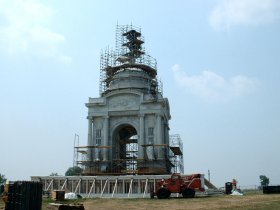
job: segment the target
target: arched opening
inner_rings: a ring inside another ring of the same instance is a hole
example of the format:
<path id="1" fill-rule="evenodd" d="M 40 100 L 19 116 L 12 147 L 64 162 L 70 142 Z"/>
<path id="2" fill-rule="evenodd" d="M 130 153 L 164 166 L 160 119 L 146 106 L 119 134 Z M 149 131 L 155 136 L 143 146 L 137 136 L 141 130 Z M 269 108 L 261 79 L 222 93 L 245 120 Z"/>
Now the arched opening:
<path id="1" fill-rule="evenodd" d="M 115 164 L 114 165 L 114 172 L 123 173 L 127 173 L 132 174 L 137 173 L 137 169 L 138 147 L 138 137 L 136 129 L 132 126 L 128 124 L 125 124 L 120 126 L 115 130 L 113 140 L 114 138 L 113 160 Z"/>

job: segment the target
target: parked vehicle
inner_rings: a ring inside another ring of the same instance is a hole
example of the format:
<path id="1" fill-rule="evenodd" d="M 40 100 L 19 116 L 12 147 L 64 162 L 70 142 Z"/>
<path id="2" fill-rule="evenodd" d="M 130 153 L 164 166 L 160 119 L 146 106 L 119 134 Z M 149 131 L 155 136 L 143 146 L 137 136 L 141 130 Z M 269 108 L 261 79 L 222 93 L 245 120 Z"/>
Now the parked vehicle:
<path id="1" fill-rule="evenodd" d="M 157 196 L 157 198 L 162 199 L 169 198 L 172 192 L 173 193 L 180 193 L 185 198 L 193 198 L 195 195 L 196 191 L 204 192 L 205 191 L 204 186 L 204 175 L 202 174 L 195 174 L 184 176 L 179 175 L 181 174 L 173 174 L 172 173 L 171 178 L 166 179 L 162 179 L 162 180 L 157 182 L 154 190 L 151 190 L 151 198 L 155 198 L 153 197 Z"/>

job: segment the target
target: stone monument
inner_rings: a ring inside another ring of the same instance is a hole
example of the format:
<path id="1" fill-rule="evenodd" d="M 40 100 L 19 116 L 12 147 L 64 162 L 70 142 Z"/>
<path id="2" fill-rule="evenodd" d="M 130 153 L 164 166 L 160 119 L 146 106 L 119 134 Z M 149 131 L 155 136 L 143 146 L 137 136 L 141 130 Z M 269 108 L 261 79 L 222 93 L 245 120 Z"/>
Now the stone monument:
<path id="1" fill-rule="evenodd" d="M 117 25 L 116 36 L 116 47 L 115 51 L 107 50 L 101 53 L 100 66 L 100 98 L 90 98 L 86 106 L 88 109 L 88 134 L 87 157 L 84 174 L 92 175 L 113 174 L 167 174 L 171 172 L 172 163 L 170 162 L 169 133 L 169 129 L 170 111 L 168 99 L 163 97 L 161 85 L 157 78 L 157 67 L 156 60 L 147 54 L 143 47 L 144 39 L 139 28 L 132 26 L 121 26 Z"/>

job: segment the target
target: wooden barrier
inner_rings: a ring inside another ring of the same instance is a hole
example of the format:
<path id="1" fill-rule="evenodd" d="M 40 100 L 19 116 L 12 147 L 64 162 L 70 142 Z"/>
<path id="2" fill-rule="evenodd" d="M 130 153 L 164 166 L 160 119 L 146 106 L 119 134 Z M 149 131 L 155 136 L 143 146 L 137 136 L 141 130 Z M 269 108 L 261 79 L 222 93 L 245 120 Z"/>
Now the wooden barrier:
<path id="1" fill-rule="evenodd" d="M 12 183 L 8 184 L 7 189 L 7 200 L 5 208 L 5 210 L 41 210 L 42 202 L 42 184 L 38 182 L 26 181 L 19 181 Z"/>

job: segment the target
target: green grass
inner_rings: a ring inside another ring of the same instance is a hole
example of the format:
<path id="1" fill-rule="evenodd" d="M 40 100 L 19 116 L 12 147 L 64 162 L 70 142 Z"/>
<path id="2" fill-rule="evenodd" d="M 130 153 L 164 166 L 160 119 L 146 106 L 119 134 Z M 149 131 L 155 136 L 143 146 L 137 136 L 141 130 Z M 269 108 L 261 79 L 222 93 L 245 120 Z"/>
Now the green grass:
<path id="1" fill-rule="evenodd" d="M 150 209 L 155 210 L 181 210 L 186 209 L 191 210 L 191 209 L 234 210 L 280 210 L 280 194 L 263 194 L 259 191 L 246 191 L 244 196 L 236 196 L 226 195 L 218 196 L 202 197 L 191 199 L 176 198 L 166 199 L 151 199 L 147 198 L 123 199 L 113 199 L 103 198 L 84 199 L 66 200 L 58 203 L 71 204 L 84 204 L 86 209 L 86 210 L 95 209 L 101 209 L 105 210 L 110 209 L 135 210 L 137 209 L 142 210 L 146 210 Z M 42 202 L 43 206 L 42 210 L 46 210 L 49 203 L 56 203 L 51 198 L 43 198 Z M 4 202 L 0 198 L 0 209 L 4 209 Z"/>
<path id="2" fill-rule="evenodd" d="M 50 198 L 43 198 L 42 201 L 42 205 L 46 205 L 50 203 L 54 203 L 65 204 L 78 204 L 83 203 L 86 199 L 83 198 L 79 199 L 68 200 L 58 201 L 53 200 Z"/>

